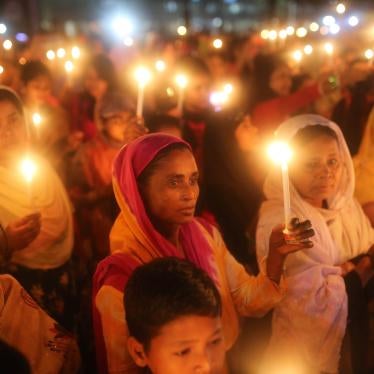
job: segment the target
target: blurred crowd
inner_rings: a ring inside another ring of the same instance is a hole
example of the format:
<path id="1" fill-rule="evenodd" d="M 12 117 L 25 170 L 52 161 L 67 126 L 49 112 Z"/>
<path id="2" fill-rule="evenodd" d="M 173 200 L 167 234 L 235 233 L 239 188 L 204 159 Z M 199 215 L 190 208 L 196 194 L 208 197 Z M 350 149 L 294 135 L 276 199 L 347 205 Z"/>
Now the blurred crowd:
<path id="1" fill-rule="evenodd" d="M 52 338 L 40 337 L 52 344 L 51 351 L 62 352 L 58 364 L 50 362 L 52 372 L 88 372 L 96 372 L 92 309 L 93 276 L 99 262 L 118 250 L 118 233 L 113 226 L 119 214 L 125 215 L 122 200 L 130 204 L 131 190 L 123 192 L 122 181 L 112 165 L 123 147 L 153 133 L 160 133 L 182 139 L 189 144 L 199 171 L 199 196 L 194 214 L 219 229 L 230 255 L 250 274 L 262 274 L 261 256 L 267 261 L 257 235 L 270 236 L 264 227 L 273 221 L 274 214 L 259 207 L 274 192 L 265 182 L 272 168 L 266 156 L 266 146 L 281 123 L 297 115 L 310 114 L 322 116 L 306 119 L 314 124 L 336 123 L 343 140 L 339 139 L 339 150 L 347 144 L 346 165 L 352 165 L 350 186 L 368 219 L 351 215 L 353 223 L 345 222 L 336 230 L 334 218 L 326 217 L 327 226 L 344 237 L 342 246 L 355 242 L 355 249 L 341 261 L 346 275 L 357 267 L 362 283 L 357 289 L 347 282 L 349 313 L 353 328 L 348 346 L 342 348 L 343 367 L 352 367 L 352 373 L 369 373 L 373 368 L 373 308 L 369 306 L 373 295 L 372 269 L 359 256 L 374 244 L 370 223 L 374 225 L 374 157 L 373 153 L 374 105 L 374 65 L 363 56 L 361 45 L 341 47 L 333 53 L 296 61 L 291 58 L 289 46 L 264 41 L 256 32 L 242 37 L 229 35 L 222 37 L 220 48 L 212 46 L 213 37 L 203 33 L 184 38 L 168 39 L 156 34 L 149 35 L 143 44 L 109 46 L 98 37 L 81 37 L 71 40 L 38 33 L 24 46 L 2 51 L 0 82 L 0 262 L 4 296 L 0 300 L 5 305 L 11 288 L 18 290 L 19 285 L 10 285 L 12 275 L 27 292 L 22 293 L 18 305 L 37 304 L 46 314 L 43 318 L 24 315 L 19 324 L 28 331 L 60 329 Z M 259 320 L 251 318 L 242 321 L 241 334 L 229 365 L 231 372 L 244 372 L 243 365 L 257 360 L 256 351 L 269 338 L 270 315 Z M 28 185 L 22 180 L 17 165 L 26 154 L 36 163 L 35 177 Z M 140 66 L 147 68 L 152 76 L 144 88 L 144 104 L 139 117 L 139 87 L 134 71 Z M 32 339 L 25 334 L 8 333 L 14 337 L 13 345 L 23 352 L 31 350 Z M 355 239 L 341 234 L 360 222 Z M 37 363 L 27 356 L 35 373 L 47 373 Z M 9 308 L 8 321 L 16 321 L 20 312 Z M 187 82 L 181 87 L 176 79 L 178 74 L 183 74 Z M 310 219 L 308 209 L 300 211 L 300 219 Z M 308 146 L 308 142 L 300 139 L 301 149 Z M 136 230 L 129 224 L 122 232 Z M 339 290 L 332 288 L 326 291 L 339 295 Z M 304 283 L 291 276 L 289 282 Z M 246 366 L 245 373 L 252 373 L 253 367 Z M 113 174 L 119 185 L 113 189 Z M 335 323 L 345 316 L 335 314 Z M 299 192 L 304 186 L 293 182 Z M 329 299 L 327 315 L 334 302 Z M 135 174 L 139 166 L 132 160 Z M 367 244 L 357 244 L 364 236 Z"/>

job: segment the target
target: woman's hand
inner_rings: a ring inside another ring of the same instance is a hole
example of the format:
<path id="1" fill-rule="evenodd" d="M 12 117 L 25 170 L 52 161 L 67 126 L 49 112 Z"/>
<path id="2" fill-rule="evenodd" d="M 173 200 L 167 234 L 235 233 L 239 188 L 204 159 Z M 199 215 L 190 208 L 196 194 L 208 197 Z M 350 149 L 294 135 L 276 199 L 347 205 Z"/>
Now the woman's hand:
<path id="1" fill-rule="evenodd" d="M 313 247 L 313 243 L 309 239 L 315 235 L 314 231 L 309 220 L 301 222 L 295 217 L 291 222 L 285 234 L 284 230 L 284 226 L 278 226 L 273 229 L 269 240 L 269 254 L 267 258 L 267 274 L 269 278 L 278 283 L 282 274 L 284 262 L 288 254 Z"/>
<path id="2" fill-rule="evenodd" d="M 41 224 L 41 217 L 40 213 L 33 213 L 15 221 L 9 224 L 5 229 L 9 249 L 12 251 L 20 250 L 26 247 L 37 237 L 40 232 Z"/>

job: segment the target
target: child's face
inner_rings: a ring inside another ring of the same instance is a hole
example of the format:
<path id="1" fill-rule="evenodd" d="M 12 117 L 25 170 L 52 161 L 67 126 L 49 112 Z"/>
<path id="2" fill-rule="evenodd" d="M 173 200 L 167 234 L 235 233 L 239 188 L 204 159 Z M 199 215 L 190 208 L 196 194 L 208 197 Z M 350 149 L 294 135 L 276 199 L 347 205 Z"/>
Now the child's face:
<path id="1" fill-rule="evenodd" d="M 49 97 L 51 93 L 51 82 L 48 76 L 41 75 L 30 81 L 26 84 L 24 93 L 27 100 L 37 105 L 45 104 Z"/>
<path id="2" fill-rule="evenodd" d="M 221 322 L 220 318 L 205 317 L 197 316 L 185 316 L 177 319 L 163 326 L 159 334 L 151 340 L 150 347 L 147 353 L 143 351 L 141 355 L 131 354 L 138 366 L 146 367 L 147 365 L 153 374 L 191 374 L 195 373 L 206 374 L 218 374 L 222 372 L 224 364 L 225 352 Z M 134 353 L 129 343 L 130 353 Z"/>

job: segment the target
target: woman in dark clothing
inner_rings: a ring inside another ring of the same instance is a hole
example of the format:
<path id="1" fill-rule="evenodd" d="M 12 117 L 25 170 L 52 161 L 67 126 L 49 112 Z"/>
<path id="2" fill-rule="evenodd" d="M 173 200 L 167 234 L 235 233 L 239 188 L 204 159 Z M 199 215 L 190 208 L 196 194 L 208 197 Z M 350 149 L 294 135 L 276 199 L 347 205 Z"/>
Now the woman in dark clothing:
<path id="1" fill-rule="evenodd" d="M 262 198 L 261 187 L 261 173 L 254 168 L 256 164 L 253 150 L 258 142 L 257 130 L 251 123 L 250 118 L 243 113 L 228 112 L 217 114 L 207 127 L 204 148 L 204 188 L 205 202 L 207 209 L 213 213 L 220 227 L 226 244 L 238 261 L 245 265 L 256 264 L 256 259 L 251 257 L 249 248 L 254 244 L 249 234 L 250 224 L 254 223 L 257 211 Z M 251 270 L 256 272 L 256 268 Z"/>

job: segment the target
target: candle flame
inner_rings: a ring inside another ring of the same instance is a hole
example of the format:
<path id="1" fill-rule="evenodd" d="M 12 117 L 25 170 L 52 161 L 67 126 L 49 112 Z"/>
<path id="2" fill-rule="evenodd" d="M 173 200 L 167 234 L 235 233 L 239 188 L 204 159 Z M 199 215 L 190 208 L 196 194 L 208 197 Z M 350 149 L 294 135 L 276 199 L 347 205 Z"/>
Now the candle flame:
<path id="1" fill-rule="evenodd" d="M 20 168 L 21 172 L 27 183 L 31 183 L 35 174 L 36 174 L 37 168 L 36 164 L 31 158 L 27 156 L 21 162 Z"/>
<path id="2" fill-rule="evenodd" d="M 74 64 L 70 61 L 66 61 L 64 67 L 65 65 L 65 70 L 67 73 L 71 73 L 72 72 L 74 68 Z"/>
<path id="3" fill-rule="evenodd" d="M 42 118 L 40 114 L 36 112 L 34 114 L 33 112 L 32 118 L 33 124 L 37 127 L 39 127 L 42 121 Z"/>
<path id="4" fill-rule="evenodd" d="M 135 72 L 135 79 L 138 81 L 139 85 L 144 86 L 151 80 L 151 74 L 149 70 L 147 68 L 143 67 L 138 67 Z"/>
<path id="5" fill-rule="evenodd" d="M 270 158 L 277 164 L 287 164 L 290 160 L 292 157 L 292 151 L 288 144 L 284 142 L 280 141 L 277 141 L 270 144 L 267 151 Z"/>
<path id="6" fill-rule="evenodd" d="M 182 74 L 178 74 L 175 79 L 178 86 L 183 89 L 184 88 L 187 86 L 188 81 L 186 76 Z"/>

